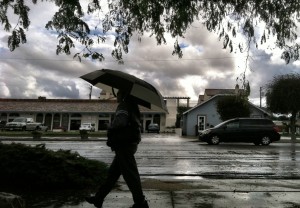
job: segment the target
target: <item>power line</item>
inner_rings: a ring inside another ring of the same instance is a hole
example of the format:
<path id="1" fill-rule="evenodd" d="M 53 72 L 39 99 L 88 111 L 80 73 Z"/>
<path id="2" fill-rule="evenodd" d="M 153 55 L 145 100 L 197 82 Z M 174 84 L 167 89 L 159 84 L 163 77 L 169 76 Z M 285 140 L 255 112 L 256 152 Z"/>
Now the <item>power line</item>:
<path id="1" fill-rule="evenodd" d="M 185 58 L 177 59 L 146 59 L 140 60 L 128 59 L 130 60 L 123 59 L 124 62 L 168 62 L 187 61 L 195 61 L 210 60 L 229 59 L 240 58 L 236 56 L 229 56 L 227 57 L 216 57 L 198 58 L 193 58 L 183 59 Z M 1 57 L 0 60 L 5 60 L 30 61 L 53 61 L 72 62 L 78 62 L 78 60 L 72 59 L 73 60 L 67 59 L 42 59 L 24 58 L 5 58 Z M 252 57 L 270 57 L 267 55 L 252 55 L 254 56 L 249 56 Z M 105 60 L 105 62 L 118 62 L 115 60 Z M 81 60 L 81 62 L 85 62 L 90 60 Z"/>
<path id="2" fill-rule="evenodd" d="M 41 59 L 25 58 L 0 58 L 0 60 L 12 60 L 27 61 L 78 61 L 78 60 L 62 59 Z"/>

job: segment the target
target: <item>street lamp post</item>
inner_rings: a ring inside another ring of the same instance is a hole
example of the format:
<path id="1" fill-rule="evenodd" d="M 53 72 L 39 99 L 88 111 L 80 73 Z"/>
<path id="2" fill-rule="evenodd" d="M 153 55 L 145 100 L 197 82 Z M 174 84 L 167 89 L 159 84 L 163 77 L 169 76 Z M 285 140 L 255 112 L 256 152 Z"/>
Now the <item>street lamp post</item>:
<path id="1" fill-rule="evenodd" d="M 260 107 L 261 109 L 262 96 L 262 87 L 260 87 Z"/>

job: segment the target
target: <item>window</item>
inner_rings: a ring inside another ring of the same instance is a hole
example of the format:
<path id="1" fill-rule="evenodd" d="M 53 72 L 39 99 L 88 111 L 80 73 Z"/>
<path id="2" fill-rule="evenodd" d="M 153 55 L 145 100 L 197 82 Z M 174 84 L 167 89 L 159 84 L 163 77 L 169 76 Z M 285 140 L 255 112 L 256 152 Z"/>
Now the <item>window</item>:
<path id="1" fill-rule="evenodd" d="M 0 120 L 3 121 L 7 121 L 7 114 L 5 113 L 1 113 L 1 115 Z"/>
<path id="2" fill-rule="evenodd" d="M 81 117 L 81 114 L 77 113 L 75 113 L 70 116 L 72 117 Z"/>
<path id="3" fill-rule="evenodd" d="M 250 128 L 256 126 L 258 125 L 256 124 L 258 124 L 256 120 L 249 119 L 251 120 L 242 120 L 240 121 L 241 125 L 241 127 L 246 128 Z"/>
<path id="4" fill-rule="evenodd" d="M 205 130 L 206 120 L 206 116 L 198 116 L 198 130 L 200 131 Z"/>
<path id="5" fill-rule="evenodd" d="M 48 113 L 47 115 L 46 113 L 45 120 L 45 125 L 49 127 L 49 129 L 52 129 L 52 114 Z"/>
<path id="6" fill-rule="evenodd" d="M 260 124 L 263 125 L 273 125 L 273 122 L 270 120 L 262 119 L 261 121 L 260 119 Z"/>
<path id="7" fill-rule="evenodd" d="M 98 115 L 100 116 L 98 117 L 103 118 L 108 118 L 109 116 L 109 114 L 102 113 Z"/>
<path id="8" fill-rule="evenodd" d="M 11 122 L 14 118 L 19 117 L 20 117 L 19 113 L 10 113 L 9 116 L 8 121 Z"/>
<path id="9" fill-rule="evenodd" d="M 157 123 L 156 124 L 160 125 L 160 115 L 159 114 L 155 114 L 153 117 L 153 123 Z"/>
<path id="10" fill-rule="evenodd" d="M 36 122 L 43 123 L 43 114 L 42 113 L 38 113 L 36 117 Z"/>
<path id="11" fill-rule="evenodd" d="M 60 114 L 55 113 L 57 114 L 54 115 L 53 122 L 53 129 L 58 129 L 60 126 Z"/>
<path id="12" fill-rule="evenodd" d="M 10 113 L 9 116 L 12 117 L 20 117 L 19 113 Z"/>
<path id="13" fill-rule="evenodd" d="M 233 121 L 235 122 L 231 122 L 226 125 L 228 129 L 240 128 L 239 127 L 239 121 Z"/>
<path id="14" fill-rule="evenodd" d="M 247 119 L 239 121 L 241 122 L 241 127 L 246 128 L 260 128 L 266 126 L 273 126 L 273 124 L 271 120 L 263 119 Z"/>
<path id="15" fill-rule="evenodd" d="M 69 114 L 65 113 L 63 114 L 62 115 L 62 121 L 61 126 L 65 129 L 67 130 L 69 125 Z"/>

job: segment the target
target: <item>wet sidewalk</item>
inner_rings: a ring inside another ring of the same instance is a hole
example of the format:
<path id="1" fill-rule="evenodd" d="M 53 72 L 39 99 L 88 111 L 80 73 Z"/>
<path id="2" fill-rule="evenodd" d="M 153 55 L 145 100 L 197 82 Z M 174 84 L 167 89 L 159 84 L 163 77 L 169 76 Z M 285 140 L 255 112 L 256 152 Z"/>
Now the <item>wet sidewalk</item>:
<path id="1" fill-rule="evenodd" d="M 263 179 L 259 180 L 207 180 L 205 179 L 197 181 L 183 180 L 167 180 L 151 179 L 143 179 L 144 192 L 151 208 L 216 208 L 249 208 L 255 207 L 258 208 L 296 208 L 300 207 L 300 180 L 267 180 Z M 112 191 L 107 197 L 103 205 L 103 208 L 129 208 L 133 204 L 131 194 L 122 180 L 118 189 Z M 79 204 L 74 206 L 65 206 L 62 208 L 80 208 L 78 207 L 90 208 L 95 207 L 85 202 Z"/>

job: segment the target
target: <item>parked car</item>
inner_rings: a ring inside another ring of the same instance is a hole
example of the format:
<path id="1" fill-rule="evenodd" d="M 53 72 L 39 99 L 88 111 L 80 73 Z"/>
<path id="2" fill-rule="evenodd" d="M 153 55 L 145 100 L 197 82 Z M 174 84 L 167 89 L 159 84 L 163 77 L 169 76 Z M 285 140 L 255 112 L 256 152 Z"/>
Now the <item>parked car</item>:
<path id="1" fill-rule="evenodd" d="M 160 129 L 159 125 L 155 123 L 151 123 L 153 124 L 149 124 L 147 131 L 148 133 L 152 132 L 159 133 Z"/>
<path id="2" fill-rule="evenodd" d="M 212 144 L 216 145 L 222 142 L 248 142 L 253 143 L 256 145 L 262 144 L 263 145 L 268 145 L 273 142 L 280 140 L 280 134 L 278 133 L 279 129 L 272 121 L 268 119 L 256 118 L 234 118 L 236 119 L 231 119 L 219 124 L 213 128 L 207 129 L 199 133 L 199 140 Z"/>
<path id="3" fill-rule="evenodd" d="M 27 123 L 26 128 L 27 131 L 35 131 L 33 130 L 42 131 L 47 131 L 48 129 L 49 128 L 42 123 Z"/>
<path id="4" fill-rule="evenodd" d="M 95 131 L 95 124 L 91 123 L 82 123 L 80 126 L 79 130 L 85 130 L 93 132 Z"/>
<path id="5" fill-rule="evenodd" d="M 287 126 L 287 122 L 281 121 L 274 120 L 276 121 L 274 121 L 273 119 L 273 123 L 279 128 L 279 133 L 284 133 L 282 132 L 286 131 Z"/>
<path id="6" fill-rule="evenodd" d="M 39 125 L 41 125 L 41 123 L 38 123 L 34 122 L 32 118 L 18 117 L 14 119 L 10 122 L 7 122 L 4 128 L 6 129 L 4 130 L 23 130 L 21 131 L 30 130 L 36 130 Z"/>
<path id="7" fill-rule="evenodd" d="M 47 132 L 48 130 L 48 126 L 46 126 L 46 125 L 42 123 L 42 124 L 37 127 L 37 130 L 42 131 L 43 131 Z"/>

